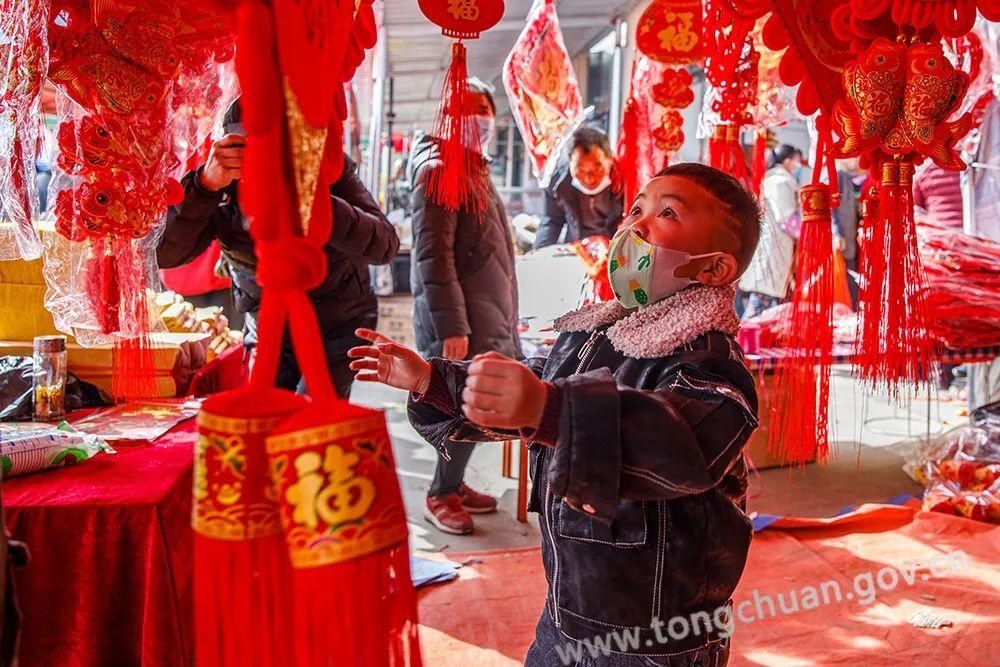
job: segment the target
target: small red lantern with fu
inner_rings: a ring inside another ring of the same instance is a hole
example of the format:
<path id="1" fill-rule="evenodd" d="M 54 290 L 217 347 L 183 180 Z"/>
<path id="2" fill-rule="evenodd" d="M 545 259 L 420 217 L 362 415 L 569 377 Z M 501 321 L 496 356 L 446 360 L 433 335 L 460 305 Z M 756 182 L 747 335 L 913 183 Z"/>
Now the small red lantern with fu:
<path id="1" fill-rule="evenodd" d="M 458 39 L 477 39 L 480 34 L 498 23 L 503 16 L 505 7 L 502 0 L 419 0 L 419 8 L 429 20 L 442 28 L 442 33 L 446 36 Z"/>

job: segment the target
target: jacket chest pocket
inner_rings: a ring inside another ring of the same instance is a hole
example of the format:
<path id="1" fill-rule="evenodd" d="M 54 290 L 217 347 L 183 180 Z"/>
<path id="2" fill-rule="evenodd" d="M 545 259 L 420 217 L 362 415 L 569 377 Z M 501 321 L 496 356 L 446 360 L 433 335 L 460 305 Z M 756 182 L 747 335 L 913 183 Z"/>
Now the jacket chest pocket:
<path id="1" fill-rule="evenodd" d="M 623 548 L 636 548 L 646 546 L 648 537 L 646 506 L 643 502 L 619 500 L 617 515 L 610 525 L 596 520 L 588 515 L 573 509 L 564 502 L 558 500 L 558 533 L 561 538 L 608 545 Z"/>

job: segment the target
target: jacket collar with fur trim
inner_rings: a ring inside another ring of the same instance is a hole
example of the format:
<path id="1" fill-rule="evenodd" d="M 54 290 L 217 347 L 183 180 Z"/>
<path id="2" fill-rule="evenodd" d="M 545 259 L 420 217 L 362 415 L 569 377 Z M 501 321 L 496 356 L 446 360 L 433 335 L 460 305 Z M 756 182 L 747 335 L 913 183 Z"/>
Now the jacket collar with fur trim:
<path id="1" fill-rule="evenodd" d="M 697 286 L 688 288 L 674 295 L 643 308 L 628 310 L 615 300 L 589 305 L 555 319 L 554 327 L 559 333 L 578 332 L 589 332 L 610 324 L 606 334 L 615 349 L 631 358 L 656 358 L 668 355 L 678 348 L 711 331 L 718 331 L 735 337 L 739 328 L 739 321 L 734 308 L 735 291 L 732 286 L 720 287 Z"/>

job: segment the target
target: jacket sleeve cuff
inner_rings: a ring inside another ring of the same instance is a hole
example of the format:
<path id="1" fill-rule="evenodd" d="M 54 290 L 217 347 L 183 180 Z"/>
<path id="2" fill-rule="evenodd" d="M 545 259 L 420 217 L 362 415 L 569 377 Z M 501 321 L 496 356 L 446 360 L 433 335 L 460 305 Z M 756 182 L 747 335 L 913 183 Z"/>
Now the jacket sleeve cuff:
<path id="1" fill-rule="evenodd" d="M 556 445 L 559 433 L 559 422 L 562 409 L 562 392 L 555 384 L 546 382 L 547 390 L 546 398 L 540 422 L 536 428 L 522 428 L 520 432 L 521 438 L 526 442 L 539 443 L 552 448 Z"/>
<path id="2" fill-rule="evenodd" d="M 432 359 L 430 380 L 426 391 L 420 394 L 411 391 L 411 401 L 416 404 L 426 404 L 450 415 L 456 414 L 458 408 L 455 404 L 453 396 L 447 383 L 441 373 L 437 359 Z"/>
<path id="3" fill-rule="evenodd" d="M 559 401 L 559 429 L 547 476 L 554 493 L 564 498 L 569 506 L 601 522 L 610 524 L 616 516 L 620 491 L 621 462 L 620 427 L 620 399 L 615 380 L 608 369 L 603 368 L 567 378 L 561 382 Z"/>

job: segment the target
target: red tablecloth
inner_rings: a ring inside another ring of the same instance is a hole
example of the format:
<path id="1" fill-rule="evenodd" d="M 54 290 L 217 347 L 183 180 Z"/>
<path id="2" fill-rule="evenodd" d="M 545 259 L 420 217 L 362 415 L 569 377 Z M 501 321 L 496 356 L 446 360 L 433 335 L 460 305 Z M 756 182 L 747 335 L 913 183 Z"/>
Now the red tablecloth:
<path id="1" fill-rule="evenodd" d="M 23 619 L 19 664 L 29 667 L 102 667 L 191 665 L 192 629 L 192 533 L 190 526 L 193 445 L 196 423 L 190 419 L 151 444 L 122 446 L 116 455 L 100 455 L 79 465 L 6 480 L 3 489 L 8 528 L 14 538 L 25 542 L 31 552 L 31 563 L 14 574 Z"/>

